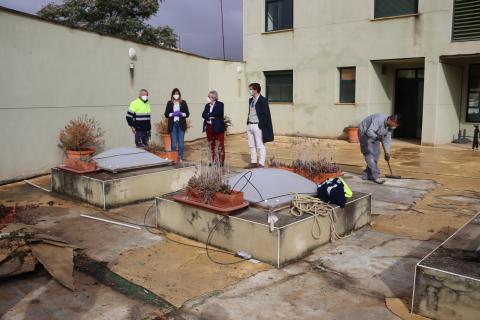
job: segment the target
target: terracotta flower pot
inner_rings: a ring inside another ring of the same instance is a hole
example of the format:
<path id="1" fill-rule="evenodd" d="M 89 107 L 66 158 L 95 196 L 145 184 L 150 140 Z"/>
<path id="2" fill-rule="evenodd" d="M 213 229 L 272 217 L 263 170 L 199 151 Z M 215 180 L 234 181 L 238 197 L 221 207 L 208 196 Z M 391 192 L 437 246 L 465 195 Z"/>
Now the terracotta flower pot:
<path id="1" fill-rule="evenodd" d="M 193 190 L 188 190 L 187 195 L 188 199 L 194 201 L 199 202 L 203 202 L 203 198 L 201 193 L 199 191 Z"/>
<path id="2" fill-rule="evenodd" d="M 96 162 L 94 161 L 87 161 L 83 160 L 80 158 L 75 159 L 71 159 L 67 158 L 64 162 L 65 166 L 78 171 L 94 171 L 96 168 Z"/>
<path id="3" fill-rule="evenodd" d="M 66 150 L 66 157 L 64 161 L 65 166 L 78 171 L 94 171 L 96 168 L 96 161 L 90 161 L 90 157 L 96 152 L 96 148 L 92 147 L 93 148 L 86 148 L 83 150 Z"/>
<path id="4" fill-rule="evenodd" d="M 235 191 L 230 192 L 232 193 L 225 193 L 219 192 L 215 193 L 215 198 L 214 196 L 212 205 L 216 207 L 226 208 L 231 207 L 239 206 L 239 205 L 243 204 L 244 201 L 243 192 Z"/>
<path id="5" fill-rule="evenodd" d="M 351 143 L 357 143 L 359 142 L 358 137 L 358 127 L 348 127 L 347 129 L 348 141 Z"/>
<path id="6" fill-rule="evenodd" d="M 95 153 L 96 149 L 95 147 L 90 147 L 92 148 L 86 148 L 82 150 L 67 150 L 65 151 L 66 157 L 66 159 L 77 159 L 90 157 Z"/>
<path id="7" fill-rule="evenodd" d="M 170 134 L 161 134 L 162 142 L 163 140 L 164 150 L 166 151 L 170 151 L 171 149 L 171 141 Z"/>
<path id="8" fill-rule="evenodd" d="M 162 158 L 171 160 L 174 164 L 178 163 L 179 160 L 178 155 L 178 151 L 155 151 L 154 154 Z"/>

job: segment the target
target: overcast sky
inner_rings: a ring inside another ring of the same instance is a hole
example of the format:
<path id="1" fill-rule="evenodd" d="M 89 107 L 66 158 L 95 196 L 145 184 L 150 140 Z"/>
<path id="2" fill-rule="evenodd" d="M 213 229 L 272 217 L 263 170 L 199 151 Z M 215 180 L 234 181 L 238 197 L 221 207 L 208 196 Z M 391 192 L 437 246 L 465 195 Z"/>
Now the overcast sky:
<path id="1" fill-rule="evenodd" d="M 223 58 L 222 47 L 220 0 L 165 0 L 160 6 L 159 13 L 149 21 L 153 25 L 169 25 L 178 33 L 180 33 L 181 41 L 181 46 L 183 50 L 195 53 L 212 58 Z M 242 0 L 223 0 L 224 18 L 225 46 L 226 60 L 242 60 Z M 62 0 L 0 0 L 0 6 L 11 8 L 16 10 L 34 14 L 44 5 L 50 2 L 62 3 Z"/>

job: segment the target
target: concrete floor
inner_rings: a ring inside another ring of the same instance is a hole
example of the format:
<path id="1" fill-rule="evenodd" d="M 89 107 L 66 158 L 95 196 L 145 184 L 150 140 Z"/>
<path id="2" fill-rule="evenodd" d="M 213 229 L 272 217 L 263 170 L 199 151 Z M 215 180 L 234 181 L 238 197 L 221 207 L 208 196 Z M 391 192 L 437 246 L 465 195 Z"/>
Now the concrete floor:
<path id="1" fill-rule="evenodd" d="M 480 209 L 480 154 L 453 145 L 439 148 L 424 147 L 395 140 L 392 151 L 392 163 L 395 172 L 411 179 L 388 181 L 385 187 L 362 181 L 355 175 L 361 172 L 363 164 L 357 145 L 335 140 L 321 140 L 278 137 L 275 143 L 267 145 L 268 155 L 287 160 L 300 153 L 311 157 L 313 149 L 341 164 L 344 170 L 353 173 L 345 175 L 353 190 L 366 191 L 373 193 L 373 226 L 344 239 L 316 250 L 304 259 L 279 270 L 260 264 L 241 263 L 233 266 L 218 266 L 206 259 L 203 249 L 184 246 L 168 240 L 166 236 L 87 220 L 80 217 L 81 213 L 114 218 L 133 223 L 143 224 L 144 217 L 152 202 L 146 202 L 120 208 L 104 213 L 97 209 L 32 187 L 22 182 L 0 187 L 0 203 L 5 205 L 35 203 L 41 207 L 23 212 L 23 217 L 41 229 L 62 237 L 83 248 L 90 257 L 107 263 L 110 268 L 127 279 L 149 289 L 175 306 L 181 306 L 171 317 L 179 319 L 244 319 L 248 318 L 275 319 L 398 319 L 385 305 L 385 297 L 411 298 L 414 265 L 425 254 L 465 222 Z M 72 292 L 62 287 L 41 270 L 35 273 L 0 281 L 0 315 L 4 319 L 63 319 L 67 317 L 75 319 L 152 319 L 163 310 L 142 301 L 126 296 L 80 272 L 75 272 L 76 291 Z M 231 166 L 245 166 L 249 160 L 247 144 L 242 134 L 227 137 L 227 160 Z M 189 161 L 201 159 L 203 140 L 187 144 L 186 157 Z M 33 179 L 38 184 L 49 187 L 48 177 Z M 215 258 L 227 261 L 235 259 L 218 253 Z M 153 224 L 153 213 L 147 216 L 146 224 Z M 189 240 L 170 235 L 171 239 L 185 242 Z M 380 167 L 385 171 L 383 160 Z M 162 272 L 155 272 L 160 266 Z"/>

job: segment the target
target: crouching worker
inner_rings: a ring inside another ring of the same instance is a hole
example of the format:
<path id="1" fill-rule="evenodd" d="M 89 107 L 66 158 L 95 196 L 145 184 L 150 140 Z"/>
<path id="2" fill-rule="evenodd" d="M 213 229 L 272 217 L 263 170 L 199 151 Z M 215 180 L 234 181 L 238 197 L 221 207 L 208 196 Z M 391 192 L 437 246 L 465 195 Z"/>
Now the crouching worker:
<path id="1" fill-rule="evenodd" d="M 148 102 L 148 91 L 145 89 L 140 89 L 139 97 L 130 103 L 129 109 L 127 112 L 126 120 L 132 131 L 134 135 L 135 139 L 135 143 L 137 148 L 143 148 L 148 146 L 150 136 L 151 128 L 151 110 L 150 105 Z"/>
<path id="2" fill-rule="evenodd" d="M 367 180 L 371 180 L 378 184 L 382 184 L 386 181 L 380 178 L 380 171 L 378 167 L 378 162 L 381 152 L 381 143 L 384 143 L 385 149 L 385 153 L 384 157 L 386 161 L 390 161 L 390 154 L 391 136 L 392 132 L 398 125 L 399 116 L 397 115 L 388 116 L 380 113 L 370 115 L 359 124 L 358 133 L 360 148 L 366 163 L 366 167 L 362 179 Z"/>

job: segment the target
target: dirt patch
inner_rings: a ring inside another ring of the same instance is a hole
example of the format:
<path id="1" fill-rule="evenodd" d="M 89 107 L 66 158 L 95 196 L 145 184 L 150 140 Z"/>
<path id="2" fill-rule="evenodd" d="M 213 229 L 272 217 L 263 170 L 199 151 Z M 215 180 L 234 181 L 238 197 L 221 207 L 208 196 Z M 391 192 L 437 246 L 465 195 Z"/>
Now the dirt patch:
<path id="1" fill-rule="evenodd" d="M 17 222 L 28 224 L 36 224 L 36 219 L 28 211 L 31 209 L 38 208 L 40 204 L 29 204 L 22 206 L 16 204 L 12 206 L 6 206 L 0 204 L 0 225 Z"/>
<path id="2" fill-rule="evenodd" d="M 187 300 L 216 291 L 221 290 L 230 285 L 234 284 L 259 272 L 270 269 L 270 265 L 262 263 L 255 264 L 245 261 L 228 266 L 216 264 L 210 261 L 205 253 L 205 248 L 203 244 L 172 234 L 168 234 L 169 238 L 151 247 L 134 249 L 122 253 L 113 265 L 112 271 L 131 281 L 152 291 L 161 297 L 169 301 L 178 308 Z M 212 259 L 225 263 L 230 263 L 240 260 L 232 255 L 218 252 L 211 252 Z M 168 239 L 186 244 L 179 245 Z"/>

